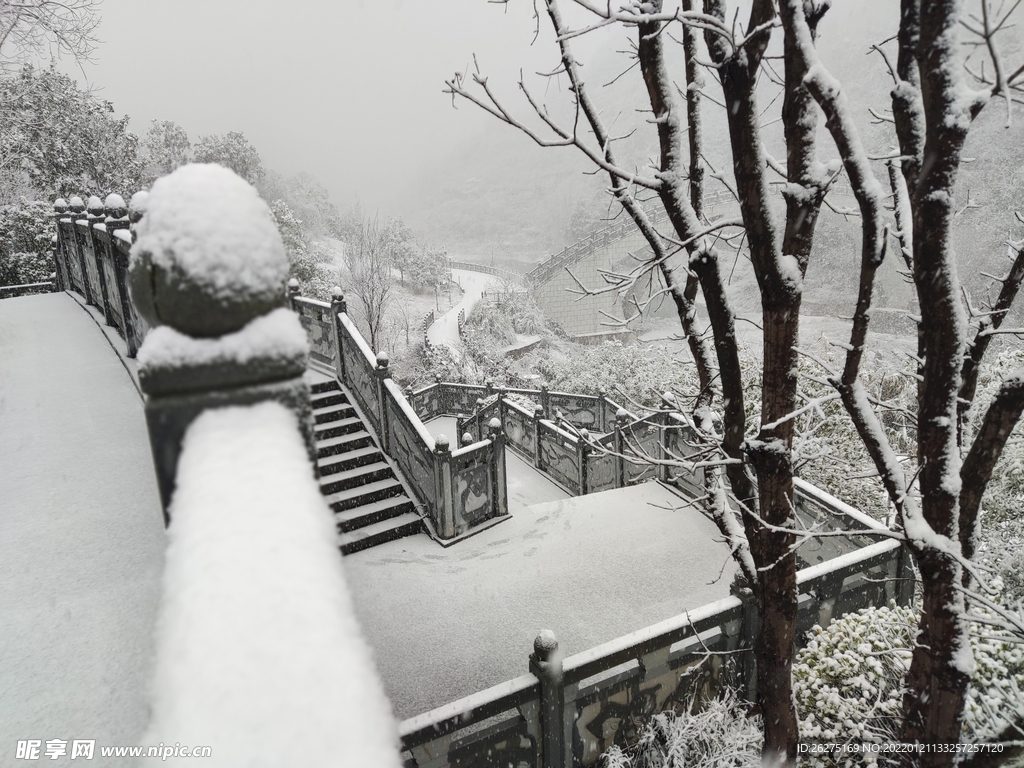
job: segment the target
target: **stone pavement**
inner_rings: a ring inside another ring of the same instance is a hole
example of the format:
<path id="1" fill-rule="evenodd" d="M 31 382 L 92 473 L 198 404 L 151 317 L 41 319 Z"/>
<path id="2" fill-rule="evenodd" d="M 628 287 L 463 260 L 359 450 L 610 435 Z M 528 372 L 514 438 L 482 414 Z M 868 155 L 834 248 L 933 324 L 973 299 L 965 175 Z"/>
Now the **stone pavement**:
<path id="1" fill-rule="evenodd" d="M 148 721 L 147 692 L 152 665 L 153 631 L 162 574 L 165 537 L 141 399 L 126 369 L 95 322 L 73 297 L 63 293 L 0 300 L 0 660 L 0 764 L 12 764 L 18 739 L 96 739 L 95 765 L 104 765 L 98 746 L 137 744 Z M 46 765 L 75 765 L 67 755 Z"/>

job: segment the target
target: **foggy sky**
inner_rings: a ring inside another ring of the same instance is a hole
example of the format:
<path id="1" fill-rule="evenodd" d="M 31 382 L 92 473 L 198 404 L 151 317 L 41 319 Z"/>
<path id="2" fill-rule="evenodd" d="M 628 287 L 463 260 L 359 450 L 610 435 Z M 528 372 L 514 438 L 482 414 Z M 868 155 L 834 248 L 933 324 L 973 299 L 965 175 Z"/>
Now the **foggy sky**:
<path id="1" fill-rule="evenodd" d="M 450 153 L 459 141 L 479 130 L 486 117 L 467 107 L 452 110 L 451 99 L 442 94 L 443 80 L 466 66 L 475 50 L 488 70 L 512 82 L 520 66 L 537 52 L 550 59 L 551 49 L 529 51 L 534 28 L 531 2 L 513 2 L 508 9 L 480 0 L 298 0 L 286 4 L 264 0 L 103 0 L 96 61 L 80 69 L 65 61 L 63 68 L 81 81 L 83 72 L 101 96 L 113 102 L 118 115 L 129 114 L 133 131 L 143 135 L 151 119 L 174 120 L 188 132 L 193 142 L 201 135 L 241 130 L 258 149 L 265 165 L 286 175 L 303 170 L 314 174 L 328 187 L 337 203 L 345 206 L 357 193 L 365 205 L 386 207 L 393 192 L 417 169 Z"/>

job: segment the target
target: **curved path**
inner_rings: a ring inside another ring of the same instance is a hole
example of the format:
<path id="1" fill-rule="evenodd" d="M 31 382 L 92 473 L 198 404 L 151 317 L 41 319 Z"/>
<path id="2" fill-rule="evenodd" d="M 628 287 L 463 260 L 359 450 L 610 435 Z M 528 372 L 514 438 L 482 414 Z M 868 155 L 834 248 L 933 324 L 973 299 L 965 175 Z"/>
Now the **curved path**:
<path id="1" fill-rule="evenodd" d="M 71 296 L 61 293 L 0 300 L 0 660 L 0 764 L 13 764 L 18 740 L 39 739 L 44 742 L 40 756 L 49 766 L 69 765 L 72 739 L 97 740 L 93 765 L 124 764 L 124 759 L 100 757 L 100 746 L 137 744 L 148 720 L 147 690 L 152 661 L 154 623 L 160 590 L 165 537 L 141 399 L 124 366 L 95 322 Z M 52 739 L 68 740 L 68 756 L 46 761 L 45 742 Z"/>
<path id="2" fill-rule="evenodd" d="M 460 311 L 464 309 L 467 316 L 481 297 L 484 290 L 501 283 L 501 278 L 480 272 L 466 270 L 452 269 L 451 276 L 460 286 L 464 293 L 461 301 L 435 320 L 427 330 L 427 338 L 433 346 L 445 344 L 457 351 L 460 346 L 460 338 L 458 332 L 458 316 Z"/>

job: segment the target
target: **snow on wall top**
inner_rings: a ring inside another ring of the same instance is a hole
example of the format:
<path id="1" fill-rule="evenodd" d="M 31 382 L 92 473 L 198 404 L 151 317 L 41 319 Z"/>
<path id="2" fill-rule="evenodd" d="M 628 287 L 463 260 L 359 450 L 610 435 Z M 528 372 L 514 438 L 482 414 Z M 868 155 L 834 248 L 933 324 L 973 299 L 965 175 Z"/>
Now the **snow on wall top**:
<path id="1" fill-rule="evenodd" d="M 212 765 L 267 767 L 349 766 L 398 768 L 397 727 L 354 612 L 337 546 L 335 524 L 314 480 L 295 416 L 277 402 L 205 411 L 186 432 L 173 499 L 157 637 L 151 724 L 142 742 L 212 746 Z"/>
<path id="2" fill-rule="evenodd" d="M 233 172 L 216 164 L 189 164 L 156 181 L 146 201 L 146 212 L 137 226 L 137 239 L 131 257 L 132 293 L 140 312 L 154 324 L 168 324 L 192 336 L 216 336 L 235 331 L 257 316 L 283 304 L 288 264 L 281 238 L 268 207 L 253 187 Z"/>

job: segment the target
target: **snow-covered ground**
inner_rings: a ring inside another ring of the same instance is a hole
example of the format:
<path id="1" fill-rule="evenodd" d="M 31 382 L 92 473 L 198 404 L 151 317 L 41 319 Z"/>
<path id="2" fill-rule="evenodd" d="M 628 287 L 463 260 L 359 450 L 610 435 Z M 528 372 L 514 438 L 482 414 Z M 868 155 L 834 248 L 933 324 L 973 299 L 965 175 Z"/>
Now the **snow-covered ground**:
<path id="1" fill-rule="evenodd" d="M 397 714 L 402 720 L 525 673 L 534 638 L 541 629 L 554 630 L 566 654 L 572 654 L 727 596 L 735 567 L 713 523 L 659 482 L 545 503 L 516 511 L 512 518 L 444 550 L 425 536 L 409 537 L 350 555 L 344 561 L 360 622 L 377 658 L 379 670 Z"/>
<path id="2" fill-rule="evenodd" d="M 95 765 L 124 764 L 124 760 L 100 758 L 99 746 L 137 744 L 148 719 L 147 690 L 152 671 L 153 635 L 165 546 L 165 535 L 141 399 L 121 362 L 91 318 L 65 293 L 0 300 L 0 715 L 0 764 L 13 761 L 17 740 L 96 739 Z M 67 755 L 46 765 L 76 765 Z"/>

